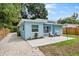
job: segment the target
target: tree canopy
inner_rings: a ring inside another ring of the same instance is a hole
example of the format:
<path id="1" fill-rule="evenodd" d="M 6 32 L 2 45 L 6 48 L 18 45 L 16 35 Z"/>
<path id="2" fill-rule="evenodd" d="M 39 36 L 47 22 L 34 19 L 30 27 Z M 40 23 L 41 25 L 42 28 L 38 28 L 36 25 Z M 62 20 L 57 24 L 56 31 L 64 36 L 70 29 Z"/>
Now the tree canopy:
<path id="1" fill-rule="evenodd" d="M 17 26 L 17 24 L 19 21 L 21 17 L 21 5 L 17 3 L 9 3 L 11 4 L 5 3 L 7 4 L 1 3 L 0 6 L 0 28 L 3 27 L 8 27 Z M 3 24 L 3 25 L 2 26 L 2 24 Z"/>
<path id="2" fill-rule="evenodd" d="M 28 3 L 26 4 L 22 4 L 22 10 L 23 8 L 22 13 L 22 18 L 24 18 L 29 19 L 27 18 L 34 19 L 38 18 L 43 19 L 47 19 L 47 15 L 48 15 L 47 11 L 45 7 L 45 4 L 41 3 L 29 3 L 31 4 Z M 24 10 L 28 9 L 27 10 L 27 11 Z"/>
<path id="3" fill-rule="evenodd" d="M 8 27 L 9 28 L 14 29 L 14 26 L 15 28 L 21 19 L 22 18 L 24 18 L 29 19 L 27 18 L 34 19 L 38 18 L 43 19 L 47 19 L 47 15 L 48 15 L 46 8 L 45 9 L 45 4 L 41 3 L 29 3 L 31 4 L 27 3 L 21 3 L 23 4 L 19 3 L 4 3 L 6 4 L 2 3 L 0 5 L 0 28 L 4 27 Z"/>
<path id="4" fill-rule="evenodd" d="M 0 16 L 1 14 L 0 19 L 4 22 L 10 22 L 17 23 L 20 19 L 21 15 L 20 17 L 20 13 L 21 9 L 20 4 L 0 4 Z"/>

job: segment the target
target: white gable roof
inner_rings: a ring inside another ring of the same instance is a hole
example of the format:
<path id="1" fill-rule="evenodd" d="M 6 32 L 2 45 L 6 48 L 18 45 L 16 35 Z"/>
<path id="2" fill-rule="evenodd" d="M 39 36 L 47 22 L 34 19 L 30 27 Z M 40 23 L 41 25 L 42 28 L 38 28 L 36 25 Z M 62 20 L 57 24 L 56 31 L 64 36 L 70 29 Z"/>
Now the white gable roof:
<path id="1" fill-rule="evenodd" d="M 50 23 L 49 23 L 47 19 L 34 19 L 36 20 L 30 19 L 23 19 L 19 22 L 18 26 L 19 26 L 25 22 L 38 22 L 48 24 L 60 25 L 61 25 L 63 24 L 52 23 L 54 22 Z"/>
<path id="2" fill-rule="evenodd" d="M 47 22 L 47 20 L 41 19 L 34 19 L 36 20 L 28 19 L 22 19 L 22 21 L 31 22 Z"/>
<path id="3" fill-rule="evenodd" d="M 44 19 L 34 19 L 36 20 L 30 19 L 23 19 L 19 22 L 18 26 L 19 26 L 24 22 L 39 22 L 44 23 L 48 21 Z"/>

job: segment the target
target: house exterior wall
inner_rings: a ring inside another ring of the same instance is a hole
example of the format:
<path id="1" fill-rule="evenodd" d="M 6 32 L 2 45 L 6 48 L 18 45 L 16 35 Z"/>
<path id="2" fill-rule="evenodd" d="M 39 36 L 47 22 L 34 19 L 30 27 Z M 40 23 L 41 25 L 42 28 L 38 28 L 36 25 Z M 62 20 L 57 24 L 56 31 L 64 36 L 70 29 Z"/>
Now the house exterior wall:
<path id="1" fill-rule="evenodd" d="M 34 34 L 37 33 L 38 33 L 38 37 L 43 37 L 44 36 L 43 29 L 43 23 L 37 23 L 39 22 L 35 23 L 37 22 L 26 22 L 25 25 L 25 39 L 34 38 Z M 32 25 L 38 25 L 38 32 L 32 32 Z"/>
<path id="2" fill-rule="evenodd" d="M 44 27 L 48 26 L 51 27 L 50 30 L 51 31 L 46 33 L 44 32 L 45 37 L 46 36 L 50 35 L 49 34 L 49 32 L 51 36 L 52 35 L 56 33 L 60 34 L 61 36 L 63 29 L 62 31 L 62 26 L 60 25 L 48 24 L 44 24 Z"/>
<path id="3" fill-rule="evenodd" d="M 57 25 L 52 25 L 52 32 L 53 34 L 58 33 L 61 35 L 62 35 L 62 30 L 63 32 L 62 27 L 63 26 Z"/>
<path id="4" fill-rule="evenodd" d="M 38 33 L 38 37 L 42 37 L 46 35 L 45 34 L 47 35 L 45 36 L 49 35 L 49 33 L 44 33 L 44 25 L 46 25 L 42 22 L 24 22 L 20 25 L 20 29 L 21 37 L 26 40 L 30 38 L 34 38 L 35 33 Z M 49 25 L 51 28 L 50 27 L 51 32 L 50 30 L 51 34 L 53 34 L 57 32 L 62 35 L 63 29 L 61 28 L 64 28 L 60 25 L 49 24 Z M 32 32 L 32 25 L 38 25 L 38 32 Z"/>
<path id="5" fill-rule="evenodd" d="M 19 28 L 20 34 L 23 39 L 25 39 L 25 29 L 22 28 L 26 25 L 25 24 L 24 22 L 23 24 L 21 24 Z"/>

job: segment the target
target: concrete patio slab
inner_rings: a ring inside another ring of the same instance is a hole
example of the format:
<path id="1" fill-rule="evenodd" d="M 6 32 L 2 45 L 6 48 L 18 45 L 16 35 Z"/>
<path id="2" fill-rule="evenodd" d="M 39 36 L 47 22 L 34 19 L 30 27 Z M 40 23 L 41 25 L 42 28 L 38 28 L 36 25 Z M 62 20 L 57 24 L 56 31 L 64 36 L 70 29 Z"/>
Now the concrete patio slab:
<path id="1" fill-rule="evenodd" d="M 47 37 L 39 39 L 30 40 L 26 41 L 33 47 L 36 47 L 45 45 L 55 43 L 67 40 L 74 39 L 70 37 L 59 36 L 57 37 Z"/>

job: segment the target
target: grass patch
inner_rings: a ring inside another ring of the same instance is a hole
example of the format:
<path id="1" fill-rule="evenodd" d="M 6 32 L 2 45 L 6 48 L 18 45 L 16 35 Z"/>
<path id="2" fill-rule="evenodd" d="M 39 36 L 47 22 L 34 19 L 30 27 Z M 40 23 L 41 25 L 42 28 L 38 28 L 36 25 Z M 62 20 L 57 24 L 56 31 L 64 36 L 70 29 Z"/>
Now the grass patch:
<path id="1" fill-rule="evenodd" d="M 52 45 L 56 46 L 60 46 L 69 45 L 73 45 L 77 42 L 79 42 L 79 37 L 74 35 L 63 35 L 66 36 L 74 38 L 70 40 L 69 40 L 56 43 L 52 44 Z"/>
<path id="2" fill-rule="evenodd" d="M 39 47 L 39 48 L 45 55 L 50 56 L 79 56 L 79 37 L 77 36 L 78 37 L 71 35 L 69 35 L 69 37 L 73 37 L 75 39 L 65 41 L 52 44 L 51 44 L 44 46 Z"/>
<path id="3" fill-rule="evenodd" d="M 77 41 L 78 43 L 79 39 L 71 39 L 73 40 L 69 40 L 65 41 L 52 44 L 52 45 L 56 46 L 60 46 L 69 45 L 74 45 Z"/>

